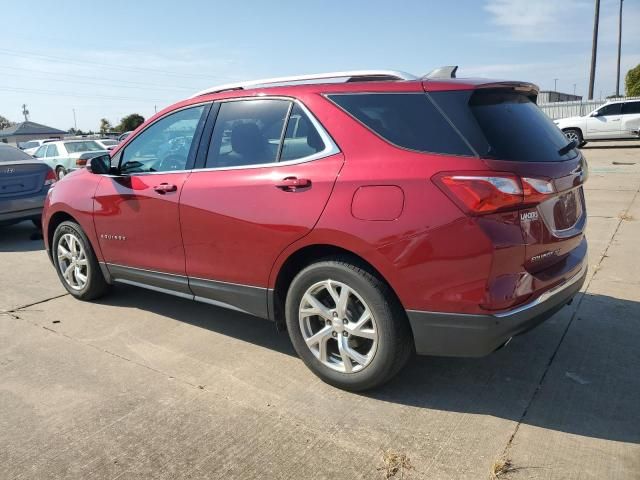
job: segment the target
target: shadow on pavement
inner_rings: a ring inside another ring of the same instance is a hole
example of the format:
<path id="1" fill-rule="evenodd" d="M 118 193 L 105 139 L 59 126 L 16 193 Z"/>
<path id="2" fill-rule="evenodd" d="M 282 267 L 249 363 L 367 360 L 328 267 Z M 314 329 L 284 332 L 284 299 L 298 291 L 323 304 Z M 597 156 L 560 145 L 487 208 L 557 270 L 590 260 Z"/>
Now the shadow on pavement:
<path id="1" fill-rule="evenodd" d="M 44 250 L 44 243 L 40 232 L 29 220 L 12 225 L 0 226 L 0 252 L 22 252 Z"/>
<path id="2" fill-rule="evenodd" d="M 551 363 L 551 359 L 574 308 L 567 307 L 537 329 L 513 340 L 509 346 L 484 358 L 474 359 L 434 357 L 415 357 L 396 378 L 381 388 L 363 395 L 372 399 L 414 407 L 478 415 L 490 415 L 544 428 L 580 435 L 625 442 L 640 443 L 640 416 L 637 411 L 640 394 L 640 353 L 640 303 L 599 295 L 584 295 L 578 312 Z M 236 312 L 135 288 L 119 287 L 100 303 L 143 309 L 288 355 L 296 355 L 286 333 L 277 334 L 273 323 Z"/>
<path id="3" fill-rule="evenodd" d="M 605 145 L 589 144 L 581 147 L 582 150 L 597 149 L 621 149 L 636 148 L 640 148 L 640 142 L 634 141 L 629 141 L 629 144 L 621 142 L 615 145 Z"/>

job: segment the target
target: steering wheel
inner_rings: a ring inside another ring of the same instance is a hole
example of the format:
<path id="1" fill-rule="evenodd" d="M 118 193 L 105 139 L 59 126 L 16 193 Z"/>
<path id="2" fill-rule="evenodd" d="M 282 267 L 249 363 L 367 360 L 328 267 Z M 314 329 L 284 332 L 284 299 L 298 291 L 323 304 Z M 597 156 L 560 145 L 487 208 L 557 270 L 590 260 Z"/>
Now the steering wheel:
<path id="1" fill-rule="evenodd" d="M 169 155 L 163 158 L 158 165 L 157 171 L 171 171 L 184 170 L 186 165 L 186 158 L 182 156 L 173 154 L 175 155 Z"/>

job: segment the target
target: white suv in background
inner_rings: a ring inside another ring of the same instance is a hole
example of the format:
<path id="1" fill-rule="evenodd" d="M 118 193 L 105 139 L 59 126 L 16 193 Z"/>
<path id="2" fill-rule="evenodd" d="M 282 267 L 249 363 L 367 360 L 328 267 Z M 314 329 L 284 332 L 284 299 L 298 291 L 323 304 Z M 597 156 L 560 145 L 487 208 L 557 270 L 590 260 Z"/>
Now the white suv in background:
<path id="1" fill-rule="evenodd" d="M 569 140 L 575 140 L 579 146 L 583 145 L 588 141 L 640 138 L 640 98 L 635 100 L 613 101 L 606 103 L 586 116 L 565 118 L 553 121 L 565 134 Z"/>

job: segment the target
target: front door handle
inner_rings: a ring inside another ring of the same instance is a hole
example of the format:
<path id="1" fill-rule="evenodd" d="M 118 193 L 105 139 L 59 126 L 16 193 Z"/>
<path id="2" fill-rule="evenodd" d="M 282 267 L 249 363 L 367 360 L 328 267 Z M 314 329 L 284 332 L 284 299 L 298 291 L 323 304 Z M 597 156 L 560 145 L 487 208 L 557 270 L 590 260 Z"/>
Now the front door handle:
<path id="1" fill-rule="evenodd" d="M 289 192 L 296 192 L 297 189 L 306 188 L 310 187 L 312 183 L 311 180 L 304 178 L 298 178 L 294 176 L 284 178 L 281 182 L 276 184 L 276 187 L 284 191 Z"/>
<path id="2" fill-rule="evenodd" d="M 162 183 L 159 185 L 157 185 L 152 188 L 158 193 L 163 194 L 177 191 L 176 185 L 166 183 Z"/>

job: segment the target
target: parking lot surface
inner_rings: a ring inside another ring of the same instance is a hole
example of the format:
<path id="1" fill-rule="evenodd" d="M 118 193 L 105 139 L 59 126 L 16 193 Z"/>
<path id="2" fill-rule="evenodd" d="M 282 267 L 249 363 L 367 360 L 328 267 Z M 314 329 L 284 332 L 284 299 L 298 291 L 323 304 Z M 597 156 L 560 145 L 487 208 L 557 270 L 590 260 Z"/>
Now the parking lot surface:
<path id="1" fill-rule="evenodd" d="M 577 479 L 640 478 L 640 169 L 640 143 L 591 143 L 584 150 L 591 169 L 586 188 L 589 217 L 590 273 L 581 295 L 543 325 L 483 359 L 418 357 L 387 386 L 366 394 L 347 393 L 323 384 L 297 359 L 286 335 L 277 333 L 271 322 L 129 286 L 119 286 L 97 303 L 82 303 L 65 294 L 46 256 L 41 240 L 31 240 L 34 229 L 28 222 L 0 229 L 0 479 L 100 478 L 367 479 L 384 478 L 383 452 L 406 454 L 411 466 L 393 478 L 488 479 L 496 461 L 509 459 L 511 467 L 500 478 Z"/>

